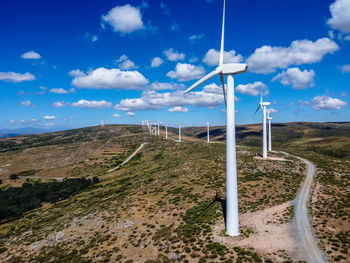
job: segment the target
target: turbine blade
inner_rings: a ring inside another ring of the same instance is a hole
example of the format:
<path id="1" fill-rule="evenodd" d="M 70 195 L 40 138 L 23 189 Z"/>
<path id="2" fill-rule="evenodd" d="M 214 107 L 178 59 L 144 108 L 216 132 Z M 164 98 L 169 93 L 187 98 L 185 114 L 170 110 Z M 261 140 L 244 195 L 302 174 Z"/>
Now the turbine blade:
<path id="1" fill-rule="evenodd" d="M 261 106 L 261 104 L 259 104 L 259 105 L 253 116 L 257 113 Z"/>
<path id="2" fill-rule="evenodd" d="M 222 29 L 221 44 L 220 55 L 219 66 L 222 66 L 223 65 L 224 55 L 224 39 L 225 23 L 225 0 L 224 0 L 223 11 Z"/>
<path id="3" fill-rule="evenodd" d="M 205 82 L 212 78 L 220 73 L 221 73 L 222 70 L 221 69 L 217 69 L 213 71 L 208 74 L 199 80 L 190 87 L 185 91 L 184 90 L 184 94 L 185 94 L 194 89 Z"/>
<path id="4" fill-rule="evenodd" d="M 223 91 L 224 98 L 225 102 L 225 108 L 227 105 L 226 94 L 224 82 L 224 77 L 222 73 L 220 73 L 220 78 Z"/>

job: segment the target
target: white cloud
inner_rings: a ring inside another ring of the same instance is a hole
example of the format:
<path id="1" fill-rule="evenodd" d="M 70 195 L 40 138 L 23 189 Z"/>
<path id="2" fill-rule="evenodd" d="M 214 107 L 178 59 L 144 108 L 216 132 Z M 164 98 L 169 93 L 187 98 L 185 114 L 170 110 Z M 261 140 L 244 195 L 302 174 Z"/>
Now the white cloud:
<path id="1" fill-rule="evenodd" d="M 151 63 L 151 67 L 155 68 L 160 66 L 163 62 L 163 61 L 160 57 L 156 57 L 154 58 L 153 58 Z"/>
<path id="2" fill-rule="evenodd" d="M 169 110 L 167 111 L 172 112 L 188 112 L 188 108 L 180 106 L 174 106 L 176 107 L 169 108 Z"/>
<path id="3" fill-rule="evenodd" d="M 33 107 L 34 106 L 31 102 L 30 100 L 27 100 L 20 102 L 21 107 L 22 106 Z"/>
<path id="4" fill-rule="evenodd" d="M 179 25 L 176 20 L 172 20 L 172 23 L 170 27 L 170 30 L 173 31 L 179 30 Z"/>
<path id="5" fill-rule="evenodd" d="M 282 71 L 284 72 L 280 73 L 271 80 L 275 81 L 276 80 L 280 80 L 282 85 L 292 85 L 293 90 L 294 89 L 306 89 L 314 86 L 314 79 L 315 73 L 313 70 L 307 71 L 306 69 L 302 71 L 298 68 L 294 67 L 296 68 L 288 68 L 287 71 Z"/>
<path id="6" fill-rule="evenodd" d="M 41 57 L 41 55 L 33 51 L 28 51 L 30 52 L 27 52 L 21 55 L 22 58 L 25 59 L 40 59 Z"/>
<path id="7" fill-rule="evenodd" d="M 35 80 L 35 76 L 28 72 L 24 73 L 24 74 L 12 72 L 0 72 L 0 80 L 17 83 L 17 82 L 30 81 Z"/>
<path id="8" fill-rule="evenodd" d="M 61 108 L 66 106 L 66 103 L 63 101 L 58 101 L 52 104 L 52 106 L 56 108 Z"/>
<path id="9" fill-rule="evenodd" d="M 156 81 L 146 87 L 150 88 L 148 89 L 155 90 L 168 90 L 181 89 L 185 88 L 185 86 L 184 84 L 172 83 L 163 83 Z"/>
<path id="10" fill-rule="evenodd" d="M 170 12 L 168 6 L 163 2 L 161 2 L 160 5 L 160 7 L 164 14 L 169 15 L 170 15 Z"/>
<path id="11" fill-rule="evenodd" d="M 127 4 L 123 6 L 117 6 L 113 8 L 109 11 L 107 15 L 103 16 L 102 15 L 102 20 L 107 23 L 110 24 L 115 32 L 120 32 L 125 34 L 128 33 L 139 30 L 144 28 L 144 26 L 142 20 L 142 16 L 140 11 L 139 8 L 134 7 L 128 4 Z"/>
<path id="12" fill-rule="evenodd" d="M 220 51 L 213 49 L 209 49 L 205 56 L 203 60 L 203 62 L 210 66 L 217 66 L 219 65 Z M 224 51 L 224 63 L 238 63 L 242 61 L 244 59 L 243 58 L 240 54 L 236 54 L 236 51 L 234 50 L 230 50 L 232 51 Z"/>
<path id="13" fill-rule="evenodd" d="M 327 22 L 327 24 L 331 26 L 334 29 L 340 30 L 342 33 L 346 34 L 350 33 L 350 1 L 348 0 L 337 0 L 329 6 L 332 18 L 330 18 Z"/>
<path id="14" fill-rule="evenodd" d="M 293 41 L 289 47 L 280 47 L 278 46 L 274 47 L 266 45 L 256 49 L 254 53 L 247 59 L 248 68 L 251 72 L 260 73 L 270 73 L 274 72 L 279 68 L 286 68 L 292 65 L 296 65 L 309 64 L 321 61 L 324 55 L 328 53 L 332 53 L 338 50 L 339 48 L 335 42 L 328 38 L 321 38 L 314 42 L 307 40 L 299 40 Z"/>
<path id="15" fill-rule="evenodd" d="M 350 73 L 350 64 L 346 64 L 348 65 L 344 65 L 340 68 L 343 73 Z"/>
<path id="16" fill-rule="evenodd" d="M 117 113 L 115 113 L 114 112 L 113 117 L 118 118 L 122 117 Z"/>
<path id="17" fill-rule="evenodd" d="M 117 110 L 130 111 L 136 111 L 151 110 L 160 109 L 166 107 L 176 107 L 192 105 L 195 106 L 209 107 L 210 108 L 218 106 L 223 103 L 224 99 L 221 88 L 215 84 L 211 84 L 205 86 L 202 91 L 197 91 L 186 94 L 183 93 L 183 90 L 176 90 L 178 91 L 160 93 L 155 91 L 144 91 L 141 97 L 139 98 L 124 99 L 115 107 Z"/>
<path id="18" fill-rule="evenodd" d="M 273 108 L 270 108 L 266 110 L 268 114 L 273 114 L 278 112 L 278 110 Z"/>
<path id="19" fill-rule="evenodd" d="M 119 68 L 123 70 L 127 70 L 131 69 L 136 68 L 136 67 L 134 62 L 128 59 L 128 58 L 125 54 L 120 57 L 120 58 L 116 60 L 116 63 L 119 63 Z"/>
<path id="20" fill-rule="evenodd" d="M 108 108 L 112 107 L 112 103 L 104 100 L 99 101 L 91 100 L 93 101 L 83 100 L 78 100 L 80 101 L 71 104 L 71 106 L 75 107 L 86 108 L 94 109 L 101 108 Z"/>
<path id="21" fill-rule="evenodd" d="M 298 104 L 301 106 L 305 106 L 310 105 L 310 102 L 308 101 L 298 100 Z"/>
<path id="22" fill-rule="evenodd" d="M 171 78 L 177 79 L 179 81 L 187 81 L 195 79 L 197 79 L 203 76 L 205 72 L 204 68 L 201 66 L 196 66 L 191 64 L 181 63 L 177 63 L 176 68 L 175 66 L 175 71 L 171 71 L 167 73 L 167 76 Z"/>
<path id="23" fill-rule="evenodd" d="M 45 115 L 44 118 L 46 120 L 55 120 L 56 118 L 56 116 L 52 115 Z"/>
<path id="24" fill-rule="evenodd" d="M 135 113 L 130 111 L 126 113 L 127 116 L 134 117 L 135 115 Z"/>
<path id="25" fill-rule="evenodd" d="M 322 109 L 329 110 L 338 110 L 342 107 L 347 105 L 347 103 L 339 99 L 330 97 L 325 95 L 321 96 L 317 96 L 315 97 L 311 100 L 311 104 L 312 104 L 314 109 L 319 110 L 324 110 Z"/>
<path id="26" fill-rule="evenodd" d="M 204 34 L 194 34 L 196 35 L 191 35 L 189 38 L 190 43 L 192 43 L 192 44 L 200 40 L 204 37 Z"/>
<path id="27" fill-rule="evenodd" d="M 49 92 L 51 93 L 60 94 L 64 94 L 73 93 L 76 91 L 74 90 L 76 89 L 72 88 L 68 90 L 66 90 L 62 88 L 52 88 L 54 89 L 50 89 Z"/>
<path id="28" fill-rule="evenodd" d="M 263 83 L 259 81 L 257 82 L 245 84 L 239 84 L 236 88 L 237 93 L 252 95 L 252 96 L 256 96 L 261 94 L 261 91 L 263 91 L 263 95 L 265 96 L 269 94 L 269 91 L 267 86 Z"/>
<path id="29" fill-rule="evenodd" d="M 92 42 L 94 42 L 98 41 L 99 38 L 95 35 L 93 35 L 91 39 Z"/>
<path id="30" fill-rule="evenodd" d="M 142 74 L 137 71 L 122 71 L 118 69 L 107 69 L 102 67 L 94 70 L 90 71 L 86 74 L 79 70 L 74 70 L 70 72 L 70 75 L 75 77 L 72 81 L 72 85 L 80 88 L 103 89 L 108 89 L 131 90 L 136 90 L 140 89 L 148 84 L 149 82 Z"/>
<path id="31" fill-rule="evenodd" d="M 185 54 L 183 53 L 181 53 L 177 51 L 172 48 L 169 49 L 164 51 L 163 52 L 165 56 L 166 56 L 168 60 L 173 61 L 177 61 L 181 60 L 181 61 L 185 59 Z"/>

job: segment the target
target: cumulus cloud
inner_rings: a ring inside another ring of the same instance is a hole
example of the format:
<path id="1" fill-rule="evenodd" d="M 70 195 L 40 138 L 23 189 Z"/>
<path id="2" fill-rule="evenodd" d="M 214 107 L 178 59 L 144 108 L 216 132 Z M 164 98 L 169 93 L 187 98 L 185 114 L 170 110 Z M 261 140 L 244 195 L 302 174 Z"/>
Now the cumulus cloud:
<path id="1" fill-rule="evenodd" d="M 183 53 L 181 53 L 177 51 L 172 48 L 169 49 L 164 51 L 163 52 L 165 56 L 166 56 L 168 60 L 173 61 L 178 61 L 182 60 L 181 61 L 185 59 L 185 54 Z"/>
<path id="2" fill-rule="evenodd" d="M 220 87 L 215 84 L 211 84 L 204 87 L 202 91 L 197 91 L 186 94 L 183 94 L 183 90 L 176 90 L 178 91 L 160 93 L 155 91 L 144 91 L 140 98 L 123 99 L 115 108 L 118 110 L 129 111 L 136 111 L 151 110 L 160 109 L 166 107 L 181 107 L 190 105 L 206 107 L 212 108 L 220 105 L 224 100 L 221 87 Z"/>
<path id="3" fill-rule="evenodd" d="M 95 35 L 93 35 L 91 39 L 92 42 L 94 42 L 98 41 L 99 38 Z"/>
<path id="4" fill-rule="evenodd" d="M 350 73 L 350 64 L 345 65 L 341 66 L 341 68 L 340 68 L 343 73 Z"/>
<path id="5" fill-rule="evenodd" d="M 12 72 L 0 72 L 0 80 L 2 80 L 8 82 L 14 82 L 14 83 L 26 81 L 30 81 L 35 80 L 35 76 L 28 72 L 24 73 L 24 74 Z"/>
<path id="6" fill-rule="evenodd" d="M 56 108 L 61 108 L 66 106 L 66 103 L 63 101 L 58 101 L 56 102 L 55 102 L 51 105 Z"/>
<path id="7" fill-rule="evenodd" d="M 176 83 L 163 83 L 156 81 L 146 87 L 150 88 L 148 89 L 155 90 L 167 90 L 182 89 L 186 86 L 185 85 Z"/>
<path id="8" fill-rule="evenodd" d="M 300 69 L 295 67 L 296 68 L 290 68 L 286 70 L 288 71 L 282 71 L 284 72 L 280 73 L 271 80 L 275 81 L 276 80 L 280 80 L 281 84 L 286 85 L 292 85 L 293 90 L 294 89 L 304 89 L 309 88 L 314 86 L 314 80 L 315 72 L 312 70 L 309 71 L 305 69 L 306 70 L 301 71 Z"/>
<path id="9" fill-rule="evenodd" d="M 74 107 L 87 108 L 93 109 L 102 108 L 108 108 L 112 107 L 112 103 L 104 100 L 98 101 L 94 100 L 90 101 L 86 100 L 80 100 L 77 102 L 75 102 L 70 105 Z"/>
<path id="10" fill-rule="evenodd" d="M 180 26 L 179 28 L 179 25 L 176 20 L 172 20 L 172 23 L 170 27 L 170 30 L 173 31 L 179 30 Z"/>
<path id="11" fill-rule="evenodd" d="M 174 106 L 176 107 L 169 108 L 169 110 L 167 111 L 172 112 L 188 112 L 188 108 L 180 106 Z"/>
<path id="12" fill-rule="evenodd" d="M 217 66 L 219 65 L 220 51 L 213 49 L 209 49 L 205 56 L 203 60 L 203 62 L 210 66 Z M 235 50 L 230 50 L 232 51 L 224 51 L 224 63 L 237 63 L 242 62 L 243 58 L 242 55 L 238 54 L 237 55 Z"/>
<path id="13" fill-rule="evenodd" d="M 118 118 L 122 117 L 117 113 L 115 113 L 114 112 L 113 117 Z"/>
<path id="14" fill-rule="evenodd" d="M 346 34 L 350 33 L 350 1 L 348 0 L 336 0 L 335 2 L 330 5 L 331 18 L 327 20 L 327 24 L 331 26 L 334 29 L 336 29 L 340 31 L 345 34 Z"/>
<path id="15" fill-rule="evenodd" d="M 296 65 L 309 64 L 321 61 L 324 55 L 335 52 L 339 49 L 338 45 L 332 40 L 328 38 L 321 38 L 314 42 L 307 40 L 299 40 L 293 41 L 289 47 L 269 46 L 266 45 L 256 49 L 254 53 L 247 59 L 248 68 L 251 72 L 260 73 L 271 73 L 276 71 L 276 69 L 281 68 L 283 69 L 288 67 L 291 65 Z"/>
<path id="16" fill-rule="evenodd" d="M 196 66 L 191 64 L 181 63 L 177 63 L 176 68 L 175 66 L 175 71 L 171 71 L 167 73 L 167 76 L 171 78 L 176 79 L 179 81 L 187 81 L 195 79 L 197 79 L 203 76 L 205 72 L 204 68 L 200 66 Z"/>
<path id="17" fill-rule="evenodd" d="M 151 67 L 156 68 L 160 66 L 163 62 L 163 58 L 162 60 L 160 57 L 156 57 L 152 59 L 151 63 Z"/>
<path id="18" fill-rule="evenodd" d="M 140 89 L 148 84 L 149 82 L 142 74 L 137 71 L 122 71 L 119 69 L 107 69 L 102 67 L 90 71 L 86 74 L 79 70 L 72 70 L 69 74 L 74 77 L 72 81 L 72 85 L 80 88 L 103 89 L 108 89 L 131 90 L 136 90 Z"/>
<path id="19" fill-rule="evenodd" d="M 170 12 L 168 6 L 163 2 L 161 2 L 160 5 L 160 7 L 164 14 L 169 15 L 170 15 Z"/>
<path id="20" fill-rule="evenodd" d="M 55 120 L 56 118 L 56 116 L 52 115 L 45 115 L 44 118 L 46 120 Z"/>
<path id="21" fill-rule="evenodd" d="M 20 102 L 21 107 L 22 106 L 33 107 L 34 106 L 31 102 L 30 100 L 27 100 Z"/>
<path id="22" fill-rule="evenodd" d="M 269 93 L 268 87 L 263 83 L 259 81 L 257 82 L 245 84 L 239 84 L 236 88 L 236 90 L 238 93 L 251 95 L 254 96 L 260 95 L 262 90 L 264 96 L 268 95 Z"/>
<path id="23" fill-rule="evenodd" d="M 273 114 L 278 112 L 278 110 L 273 108 L 270 108 L 265 111 L 269 114 Z"/>
<path id="24" fill-rule="evenodd" d="M 54 89 L 50 89 L 49 92 L 51 93 L 60 94 L 64 94 L 73 93 L 76 91 L 74 90 L 76 89 L 72 88 L 68 90 L 66 90 L 62 88 L 52 88 Z"/>
<path id="25" fill-rule="evenodd" d="M 126 113 L 127 116 L 134 117 L 135 115 L 135 113 L 130 111 Z"/>
<path id="26" fill-rule="evenodd" d="M 116 63 L 118 63 L 120 69 L 124 70 L 128 70 L 131 69 L 136 68 L 135 63 L 129 59 L 128 58 L 125 54 L 120 57 L 120 58 L 116 60 Z"/>
<path id="27" fill-rule="evenodd" d="M 124 34 L 130 33 L 139 30 L 144 29 L 144 25 L 142 21 L 142 16 L 139 8 L 127 4 L 123 6 L 117 6 L 111 9 L 107 14 L 102 16 L 102 20 L 107 23 L 112 27 L 115 32 L 120 32 Z"/>
<path id="28" fill-rule="evenodd" d="M 196 42 L 200 41 L 204 36 L 204 34 L 194 34 L 196 35 L 191 35 L 189 38 L 190 43 L 193 44 Z"/>
<path id="29" fill-rule="evenodd" d="M 330 97 L 325 95 L 321 96 L 318 96 L 314 97 L 311 101 L 312 107 L 317 110 L 324 110 L 322 109 L 329 110 L 338 110 L 342 107 L 347 105 L 347 103 L 346 102 L 339 99 Z"/>
<path id="30" fill-rule="evenodd" d="M 25 59 L 40 59 L 41 57 L 41 55 L 33 51 L 28 51 L 30 52 L 27 52 L 21 55 L 22 58 Z"/>

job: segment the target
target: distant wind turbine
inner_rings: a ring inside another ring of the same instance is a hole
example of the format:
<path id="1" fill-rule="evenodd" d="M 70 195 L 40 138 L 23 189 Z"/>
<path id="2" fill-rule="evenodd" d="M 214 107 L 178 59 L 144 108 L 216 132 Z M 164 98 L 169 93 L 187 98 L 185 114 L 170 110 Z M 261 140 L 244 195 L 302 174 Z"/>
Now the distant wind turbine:
<path id="1" fill-rule="evenodd" d="M 179 137 L 178 142 L 181 142 L 181 125 L 179 125 Z"/>
<path id="2" fill-rule="evenodd" d="M 268 110 L 268 115 L 267 117 L 269 130 L 268 139 L 269 143 L 268 144 L 268 151 L 271 152 L 272 150 L 271 134 L 271 123 L 272 117 L 270 117 L 270 110 Z"/>
<path id="3" fill-rule="evenodd" d="M 168 139 L 168 124 L 165 124 L 165 138 Z"/>
<path id="4" fill-rule="evenodd" d="M 255 113 L 253 114 L 255 115 L 261 107 L 263 114 L 263 158 L 267 158 L 267 144 L 266 127 L 266 106 L 268 106 L 272 103 L 268 102 L 263 102 L 262 99 L 262 90 L 261 93 L 261 99 L 258 107 Z"/>
<path id="5" fill-rule="evenodd" d="M 158 120 L 158 126 L 157 135 L 160 135 L 160 122 Z"/>
<path id="6" fill-rule="evenodd" d="M 227 106 L 226 141 L 226 233 L 230 236 L 239 236 L 238 200 L 237 177 L 236 150 L 235 125 L 235 113 L 234 90 L 234 75 L 245 72 L 247 69 L 247 64 L 243 63 L 234 63 L 224 64 L 224 39 L 225 17 L 225 2 L 224 0 L 223 11 L 221 45 L 219 65 L 215 70 L 211 72 L 195 83 L 184 92 L 187 93 L 202 84 L 206 82 L 215 76 L 219 74 L 221 82 L 226 106 Z M 225 93 L 224 76 L 227 75 L 227 99 Z"/>
<path id="7" fill-rule="evenodd" d="M 209 122 L 205 123 L 207 124 L 207 143 L 211 142 L 210 141 L 209 131 L 209 127 L 210 123 Z"/>

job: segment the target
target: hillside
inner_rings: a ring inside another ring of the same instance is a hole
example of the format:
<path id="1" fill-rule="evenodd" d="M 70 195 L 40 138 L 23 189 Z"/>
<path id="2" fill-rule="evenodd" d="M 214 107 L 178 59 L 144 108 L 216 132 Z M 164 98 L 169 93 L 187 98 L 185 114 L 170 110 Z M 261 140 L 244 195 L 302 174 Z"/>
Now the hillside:
<path id="1" fill-rule="evenodd" d="M 99 177 L 99 183 L 91 184 L 74 195 L 53 203 L 48 202 L 18 218 L 14 218 L 0 223 L 0 262 L 169 262 L 173 261 L 192 262 L 293 262 L 305 260 L 293 233 L 293 200 L 305 175 L 305 165 L 299 160 L 274 151 L 269 160 L 261 160 L 260 155 L 261 125 L 238 126 L 238 169 L 241 236 L 235 240 L 225 238 L 223 210 L 225 199 L 225 133 L 224 127 L 213 127 L 211 133 L 216 143 L 205 144 L 205 127 L 183 128 L 183 143 L 176 143 L 177 135 L 171 131 L 169 140 L 149 134 L 139 126 L 117 125 L 108 125 L 103 128 L 94 127 L 44 134 L 13 137 L 0 140 L 0 177 L 3 181 L 2 191 L 11 186 L 19 186 L 26 182 L 33 183 L 52 182 L 58 179 L 85 177 Z M 311 208 L 313 224 L 318 238 L 331 261 L 346 262 L 349 258 L 349 183 L 350 154 L 348 148 L 350 141 L 350 123 L 290 123 L 273 125 L 273 139 L 274 147 L 311 160 L 318 167 Z M 117 167 L 143 143 L 147 143 L 127 164 Z M 19 175 L 19 179 L 9 180 L 11 174 Z"/>

